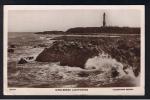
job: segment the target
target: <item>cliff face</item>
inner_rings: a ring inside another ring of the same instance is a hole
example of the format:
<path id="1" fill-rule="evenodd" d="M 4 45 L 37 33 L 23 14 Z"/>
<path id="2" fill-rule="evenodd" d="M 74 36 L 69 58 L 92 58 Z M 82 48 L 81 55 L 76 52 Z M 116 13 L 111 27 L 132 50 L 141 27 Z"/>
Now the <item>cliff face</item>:
<path id="1" fill-rule="evenodd" d="M 40 53 L 36 59 L 36 61 L 43 62 L 60 62 L 60 65 L 64 65 L 73 66 L 84 68 L 85 66 L 85 64 L 88 59 L 98 55 L 99 54 L 103 53 L 103 52 L 109 55 L 113 58 L 120 62 L 124 65 L 124 69 L 130 66 L 132 67 L 134 72 L 136 76 L 139 74 L 140 70 L 140 41 L 138 36 L 136 37 L 134 36 L 133 38 L 132 36 L 128 37 L 117 37 L 113 38 L 109 37 L 82 37 L 65 36 L 61 37 L 58 37 L 54 39 L 58 41 L 55 41 L 51 47 L 47 48 L 42 52 Z"/>

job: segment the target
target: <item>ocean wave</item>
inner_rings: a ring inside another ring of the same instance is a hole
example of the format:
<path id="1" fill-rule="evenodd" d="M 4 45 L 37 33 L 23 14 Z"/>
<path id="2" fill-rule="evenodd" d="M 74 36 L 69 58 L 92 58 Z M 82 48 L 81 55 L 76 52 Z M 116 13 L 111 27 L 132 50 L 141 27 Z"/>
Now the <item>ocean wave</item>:
<path id="1" fill-rule="evenodd" d="M 110 57 L 109 55 L 105 54 L 99 54 L 101 55 L 97 56 L 88 59 L 85 65 L 85 69 L 83 69 L 79 67 L 61 66 L 59 63 L 60 62 L 54 63 L 36 63 L 38 62 L 32 63 L 28 63 L 24 65 L 19 66 L 20 68 L 21 66 L 23 70 L 19 70 L 19 71 L 12 75 L 13 78 L 14 74 L 16 79 L 18 76 L 18 85 L 26 83 L 26 87 L 36 87 L 38 82 L 38 86 L 53 87 L 99 87 L 104 87 L 117 86 L 117 85 L 122 87 L 123 86 L 138 86 L 139 81 L 139 77 L 135 77 L 133 72 L 132 68 L 127 68 L 125 73 L 123 68 L 123 64 Z M 112 75 L 112 74 L 114 70 L 118 72 L 119 73 L 115 76 Z M 92 68 L 95 67 L 94 69 Z"/>

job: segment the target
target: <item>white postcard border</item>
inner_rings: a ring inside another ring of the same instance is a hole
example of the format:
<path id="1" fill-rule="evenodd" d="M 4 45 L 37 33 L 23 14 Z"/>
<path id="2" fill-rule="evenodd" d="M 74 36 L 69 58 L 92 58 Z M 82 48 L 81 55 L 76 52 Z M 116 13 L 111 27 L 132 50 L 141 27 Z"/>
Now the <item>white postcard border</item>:
<path id="1" fill-rule="evenodd" d="M 3 47 L 4 45 L 3 52 L 4 52 L 3 57 L 3 74 L 4 72 L 3 77 L 4 91 L 4 95 L 118 95 L 116 96 L 121 95 L 144 95 L 145 93 L 145 9 L 143 5 L 110 5 L 112 6 L 104 5 L 5 5 L 4 8 L 4 23 L 3 21 L 4 28 Z M 140 87 L 122 87 L 104 88 L 9 88 L 7 84 L 8 84 L 7 75 L 7 56 L 8 30 L 8 11 L 11 10 L 53 10 L 55 9 L 112 9 L 116 10 L 119 9 L 136 9 L 141 11 L 141 59 L 141 72 Z M 57 91 L 57 89 L 66 89 L 66 91 Z M 131 89 L 133 90 L 130 90 Z"/>

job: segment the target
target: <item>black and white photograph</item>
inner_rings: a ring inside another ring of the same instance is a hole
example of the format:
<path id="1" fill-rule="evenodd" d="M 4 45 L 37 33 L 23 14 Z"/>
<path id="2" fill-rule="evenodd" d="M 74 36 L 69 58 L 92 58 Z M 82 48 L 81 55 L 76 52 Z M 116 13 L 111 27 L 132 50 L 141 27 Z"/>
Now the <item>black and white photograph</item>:
<path id="1" fill-rule="evenodd" d="M 82 5 L 78 6 L 56 5 L 55 6 L 49 5 L 41 6 L 37 5 L 31 6 L 22 5 L 18 6 L 13 5 L 13 6 L 6 5 L 4 8 L 4 94 L 7 95 L 144 95 L 144 84 L 145 80 L 144 75 L 145 70 L 144 60 L 145 56 L 144 47 L 144 6 L 136 5 L 125 5 L 119 6 L 115 5 L 95 6 L 88 6 Z"/>

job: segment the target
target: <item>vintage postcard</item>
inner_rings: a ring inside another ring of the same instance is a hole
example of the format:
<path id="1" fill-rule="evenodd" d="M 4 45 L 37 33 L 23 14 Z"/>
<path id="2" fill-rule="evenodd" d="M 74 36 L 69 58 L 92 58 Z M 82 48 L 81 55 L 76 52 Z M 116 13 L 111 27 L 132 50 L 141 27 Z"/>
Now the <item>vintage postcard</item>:
<path id="1" fill-rule="evenodd" d="M 145 11 L 144 6 L 140 5 L 95 5 L 23 5 L 4 5 L 4 38 L 3 36 L 4 43 L 4 67 L 4 95 L 114 95 L 118 96 L 123 95 L 144 95 L 145 87 L 145 29 Z"/>

